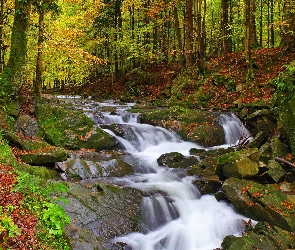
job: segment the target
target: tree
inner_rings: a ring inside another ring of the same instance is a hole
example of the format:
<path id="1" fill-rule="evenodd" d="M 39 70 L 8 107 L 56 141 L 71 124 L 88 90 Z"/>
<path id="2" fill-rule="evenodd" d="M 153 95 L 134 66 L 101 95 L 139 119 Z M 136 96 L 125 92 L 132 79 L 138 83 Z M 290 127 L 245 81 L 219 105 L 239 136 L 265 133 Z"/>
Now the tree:
<path id="1" fill-rule="evenodd" d="M 285 24 L 284 22 L 283 30 L 282 43 L 287 46 L 291 49 L 294 49 L 295 47 L 295 4 L 295 0 L 285 0 L 284 3 L 283 10 L 284 14 L 284 18 Z"/>
<path id="2" fill-rule="evenodd" d="M 185 49 L 186 63 L 186 67 L 190 67 L 193 66 L 194 62 L 193 57 L 193 11 L 193 0 L 186 0 L 185 17 Z"/>
<path id="3" fill-rule="evenodd" d="M 35 93 L 37 96 L 41 96 L 42 82 L 43 65 L 42 54 L 43 50 L 44 34 L 44 20 L 46 12 L 50 11 L 54 11 L 58 14 L 58 7 L 54 0 L 38 0 L 34 2 L 35 6 L 39 15 L 38 22 L 38 46 L 37 51 L 36 72 L 36 77 L 34 83 L 34 87 Z"/>
<path id="4" fill-rule="evenodd" d="M 26 79 L 26 68 L 27 62 L 26 58 L 27 50 L 27 41 L 30 16 L 32 0 L 15 0 L 15 11 L 11 39 L 11 45 L 10 54 L 7 66 L 5 67 L 0 79 L 0 96 L 5 97 L 5 99 L 9 99 L 17 95 L 19 90 L 23 85 Z"/>
<path id="5" fill-rule="evenodd" d="M 221 0 L 221 27 L 222 45 L 222 52 L 225 53 L 231 52 L 232 48 L 231 47 L 231 41 L 230 34 L 231 36 L 229 25 L 229 0 Z"/>

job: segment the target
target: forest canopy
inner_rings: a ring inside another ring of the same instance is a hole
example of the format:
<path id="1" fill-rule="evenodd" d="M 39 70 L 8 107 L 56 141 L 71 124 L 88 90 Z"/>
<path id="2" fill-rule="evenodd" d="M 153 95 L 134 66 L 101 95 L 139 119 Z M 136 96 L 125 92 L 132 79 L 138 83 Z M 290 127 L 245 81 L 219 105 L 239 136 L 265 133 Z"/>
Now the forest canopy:
<path id="1" fill-rule="evenodd" d="M 171 62 L 176 62 L 183 67 L 194 67 L 198 69 L 200 75 L 205 73 L 205 63 L 208 58 L 214 56 L 242 50 L 248 67 L 248 77 L 251 77 L 251 69 L 253 62 L 251 55 L 251 50 L 259 48 L 269 48 L 284 46 L 289 49 L 294 49 L 295 19 L 294 15 L 295 5 L 295 0 L 165 0 L 138 0 L 134 1 L 126 0 L 9 0 L 1 0 L 0 17 L 0 53 L 1 87 L 2 95 L 9 91 L 17 92 L 24 83 L 34 85 L 40 95 L 41 89 L 54 86 L 75 85 L 97 80 L 110 75 L 116 80 L 124 78 L 127 74 L 136 70 L 143 70 L 151 63 L 167 64 Z"/>

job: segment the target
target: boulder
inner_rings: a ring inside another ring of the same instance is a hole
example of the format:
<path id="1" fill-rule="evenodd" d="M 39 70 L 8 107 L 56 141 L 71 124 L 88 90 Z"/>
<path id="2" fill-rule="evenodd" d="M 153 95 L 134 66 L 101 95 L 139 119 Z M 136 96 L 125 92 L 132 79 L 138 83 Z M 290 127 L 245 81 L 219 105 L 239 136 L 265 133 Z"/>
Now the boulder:
<path id="1" fill-rule="evenodd" d="M 229 178 L 223 183 L 222 189 L 237 211 L 242 214 L 255 220 L 266 222 L 273 226 L 277 226 L 288 231 L 294 231 L 295 229 L 294 211 L 295 201 L 294 195 L 283 192 L 279 186 L 275 184 L 262 185 L 252 181 L 233 178 Z"/>
<path id="2" fill-rule="evenodd" d="M 170 152 L 172 153 L 167 153 L 160 156 L 157 160 L 158 164 L 161 166 L 167 166 L 171 168 L 187 168 L 192 166 L 196 164 L 198 161 L 195 157 L 191 156 L 192 157 L 186 157 L 181 154 L 182 153 L 176 152 Z"/>
<path id="3" fill-rule="evenodd" d="M 217 168 L 221 169 L 222 168 L 223 175 L 228 178 L 232 177 L 241 178 L 249 178 L 254 176 L 258 173 L 259 169 L 259 164 L 258 166 L 259 158 L 259 152 L 257 148 L 251 148 L 249 149 L 243 149 L 239 151 L 235 152 L 232 152 L 219 156 L 217 162 Z"/>
<path id="4" fill-rule="evenodd" d="M 263 250 L 268 249 L 266 250 L 289 249 L 294 249 L 295 245 L 295 238 L 293 237 L 293 233 L 287 231 L 280 228 L 276 226 L 271 227 L 268 223 L 260 222 L 255 225 L 253 230 L 246 231 L 242 237 L 236 237 L 232 235 L 225 237 L 221 245 L 223 250 L 234 250 L 238 249 L 243 250 L 255 249 L 259 250 Z"/>
<path id="5" fill-rule="evenodd" d="M 82 179 L 87 179 L 101 177 L 122 177 L 129 174 L 133 173 L 132 166 L 120 159 L 112 159 L 108 160 L 92 161 L 86 160 L 79 158 L 70 158 L 65 161 L 56 163 L 56 166 L 60 168 L 64 172 L 67 174 L 69 179 L 73 179 L 77 178 Z"/>
<path id="6" fill-rule="evenodd" d="M 281 164 L 274 160 L 269 160 L 267 164 L 267 171 L 263 174 L 268 177 L 269 182 L 276 183 L 278 183 L 284 180 L 284 178 L 286 175 L 288 171 L 287 170 L 283 168 Z"/>
<path id="7" fill-rule="evenodd" d="M 53 146 L 46 146 L 48 147 L 43 147 L 35 150 L 31 150 L 25 151 L 27 150 L 22 151 L 20 157 L 23 162 L 30 164 L 37 165 L 49 163 L 58 162 L 65 160 L 67 157 L 66 151 L 62 148 Z"/>
<path id="8" fill-rule="evenodd" d="M 272 156 L 273 160 L 275 157 L 283 158 L 286 155 L 287 151 L 287 147 L 284 143 L 283 144 L 279 138 L 273 138 L 271 141 Z"/>
<path id="9" fill-rule="evenodd" d="M 111 136 L 98 127 L 95 127 L 93 121 L 89 117 L 82 113 L 78 111 L 68 110 L 64 108 L 57 106 L 45 104 L 41 104 L 38 108 L 37 113 L 38 122 L 41 130 L 42 130 L 45 139 L 51 144 L 56 146 L 74 149 L 83 148 L 91 148 L 97 150 L 109 149 L 115 146 L 117 143 L 114 137 Z"/>
<path id="10" fill-rule="evenodd" d="M 71 219 L 71 224 L 67 225 L 65 229 L 65 232 L 71 244 L 75 249 L 79 249 L 79 247 L 88 247 L 85 249 L 91 249 L 93 245 L 94 249 L 122 249 L 120 248 L 115 248 L 109 239 L 135 231 L 139 232 L 141 231 L 140 226 L 141 221 L 140 216 L 140 211 L 142 194 L 141 191 L 135 189 L 99 183 L 89 182 L 85 181 L 82 183 L 67 182 L 68 192 L 61 195 L 69 201 L 68 205 L 60 202 L 60 204 Z"/>
<path id="11" fill-rule="evenodd" d="M 19 115 L 17 118 L 15 125 L 15 130 L 20 133 L 23 137 L 27 137 L 36 138 L 37 135 L 39 131 L 39 127 L 38 123 L 36 119 L 28 115 Z"/>
<path id="12" fill-rule="evenodd" d="M 224 144 L 225 143 L 225 139 L 223 127 L 220 125 L 217 114 L 204 110 L 189 109 L 183 107 L 175 106 L 168 109 L 164 109 L 154 110 L 149 112 L 145 112 L 140 116 L 143 122 L 164 127 L 164 128 L 171 129 L 180 134 L 182 138 L 190 141 L 195 142 L 203 146 L 208 147 Z"/>

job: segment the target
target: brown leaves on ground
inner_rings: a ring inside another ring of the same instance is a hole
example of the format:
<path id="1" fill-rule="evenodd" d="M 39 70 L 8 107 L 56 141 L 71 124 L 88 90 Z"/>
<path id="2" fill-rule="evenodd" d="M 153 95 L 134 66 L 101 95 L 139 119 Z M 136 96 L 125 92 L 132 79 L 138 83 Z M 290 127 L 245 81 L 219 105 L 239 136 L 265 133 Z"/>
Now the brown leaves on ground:
<path id="1" fill-rule="evenodd" d="M 36 249 L 36 247 L 40 246 L 36 234 L 36 227 L 38 223 L 35 215 L 34 215 L 27 209 L 23 207 L 22 202 L 24 198 L 20 193 L 12 191 L 13 185 L 17 182 L 16 175 L 12 173 L 12 167 L 4 166 L 0 164 L 0 205 L 2 209 L 2 213 L 0 215 L 0 226 L 2 223 L 2 218 L 6 217 L 10 217 L 16 226 L 21 230 L 19 235 L 15 233 L 13 237 L 9 237 L 7 230 L 0 233 L 0 249 L 13 249 L 17 250 L 22 249 L 26 250 L 29 249 Z"/>

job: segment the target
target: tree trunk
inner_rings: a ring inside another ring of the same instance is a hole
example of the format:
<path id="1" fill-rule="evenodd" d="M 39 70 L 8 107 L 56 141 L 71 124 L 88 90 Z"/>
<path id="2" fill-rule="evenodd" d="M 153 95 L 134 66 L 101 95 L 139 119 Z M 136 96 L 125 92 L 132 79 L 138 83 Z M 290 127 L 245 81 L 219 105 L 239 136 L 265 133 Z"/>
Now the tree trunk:
<path id="1" fill-rule="evenodd" d="M 3 37 L 3 33 L 4 17 L 4 0 L 0 0 L 0 73 L 2 73 L 4 65 L 4 50 Z"/>
<path id="2" fill-rule="evenodd" d="M 231 42 L 229 26 L 229 0 L 221 0 L 221 10 L 222 14 L 221 19 L 221 26 L 222 44 L 222 51 L 223 53 L 227 53 L 231 52 Z"/>
<path id="3" fill-rule="evenodd" d="M 181 30 L 179 22 L 178 13 L 177 7 L 174 7 L 173 14 L 174 12 L 174 18 L 175 30 L 177 42 L 178 49 L 177 47 L 178 60 L 181 66 L 183 67 L 184 65 L 183 51 L 183 47 L 181 35 Z"/>
<path id="4" fill-rule="evenodd" d="M 283 30 L 282 43 L 291 49 L 295 49 L 295 24 L 294 26 L 295 20 L 295 0 L 285 0 L 283 9 L 285 25 L 284 24 Z"/>
<path id="5" fill-rule="evenodd" d="M 255 1 L 257 0 L 250 0 L 250 11 L 249 15 L 250 21 L 250 28 L 249 32 L 251 33 L 250 36 L 250 44 L 251 48 L 256 48 L 258 46 L 258 42 L 257 38 L 256 29 L 255 14 L 256 8 Z"/>
<path id="6" fill-rule="evenodd" d="M 42 84 L 42 75 L 43 71 L 42 66 L 43 65 L 42 56 L 43 45 L 44 37 L 44 10 L 41 5 L 39 12 L 39 17 L 38 26 L 39 24 L 38 43 L 37 59 L 36 68 L 36 75 L 35 84 L 34 88 L 36 96 L 41 96 Z"/>
<path id="7" fill-rule="evenodd" d="M 245 11 L 244 9 L 245 17 L 245 36 L 244 43 L 245 59 L 247 67 L 246 84 L 246 89 L 248 89 L 249 82 L 251 75 L 252 68 L 251 59 L 251 40 L 252 42 L 251 33 L 252 35 L 251 28 L 251 12 L 250 14 L 251 8 L 251 1 L 254 1 L 252 0 L 245 0 Z"/>
<path id="8" fill-rule="evenodd" d="M 15 0 L 15 12 L 11 38 L 11 48 L 8 63 L 4 70 L 2 74 L 0 90 L 1 95 L 5 95 L 6 99 L 9 99 L 16 96 L 23 85 L 26 79 L 26 75 L 27 55 L 26 57 L 27 49 L 27 35 L 29 24 L 31 8 L 32 0 L 28 0 L 24 1 Z"/>
<path id="9" fill-rule="evenodd" d="M 190 67 L 193 66 L 194 62 L 193 57 L 193 16 L 192 12 L 193 4 L 193 0 L 186 0 L 186 6 L 185 11 L 186 9 L 185 16 L 185 40 L 186 42 L 185 47 L 186 67 Z"/>

